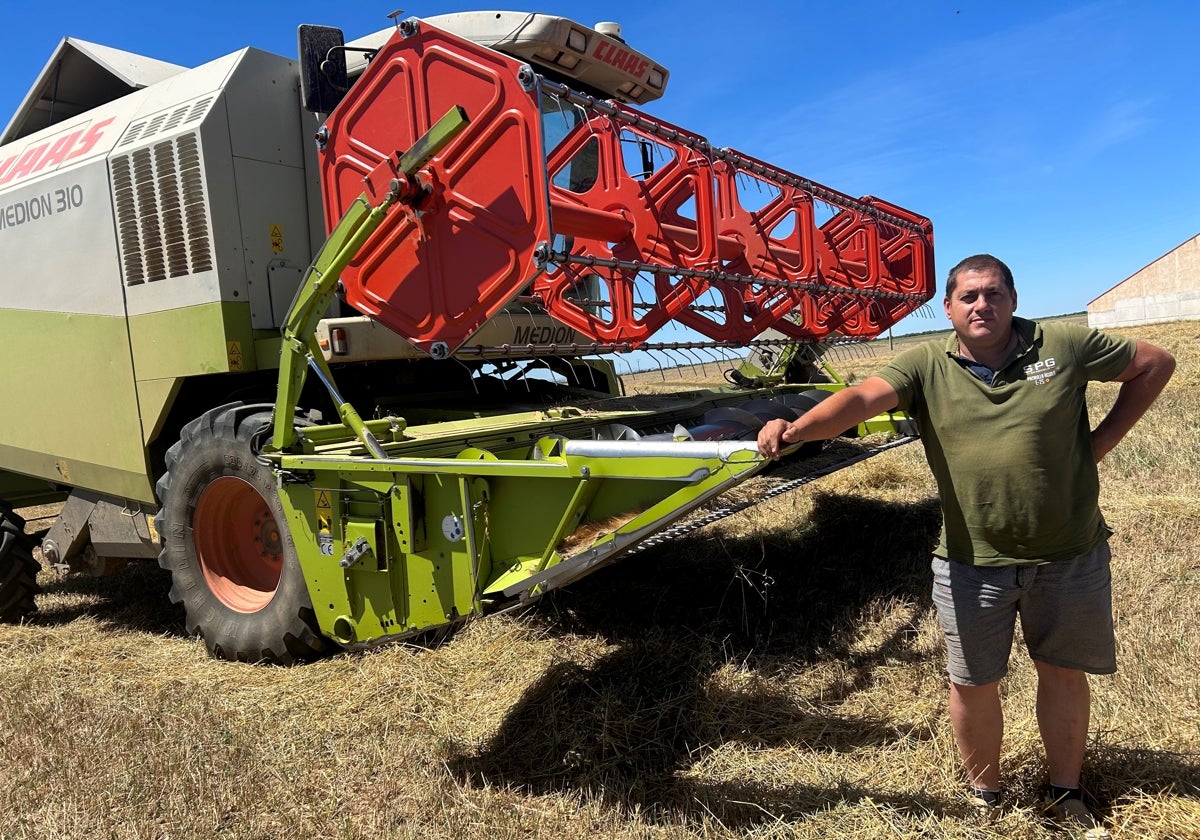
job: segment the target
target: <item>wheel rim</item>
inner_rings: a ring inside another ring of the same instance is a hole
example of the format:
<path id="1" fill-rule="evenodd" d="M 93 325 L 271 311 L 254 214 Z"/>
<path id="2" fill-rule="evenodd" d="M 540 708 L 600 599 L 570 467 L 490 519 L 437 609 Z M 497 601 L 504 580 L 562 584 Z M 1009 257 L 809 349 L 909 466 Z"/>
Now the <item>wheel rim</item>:
<path id="1" fill-rule="evenodd" d="M 197 500 L 193 518 L 193 537 L 200 568 L 212 594 L 230 609 L 246 613 L 257 612 L 270 602 L 278 588 L 283 566 L 282 536 L 271 510 L 259 492 L 245 480 L 232 476 L 222 476 L 208 485 Z"/>

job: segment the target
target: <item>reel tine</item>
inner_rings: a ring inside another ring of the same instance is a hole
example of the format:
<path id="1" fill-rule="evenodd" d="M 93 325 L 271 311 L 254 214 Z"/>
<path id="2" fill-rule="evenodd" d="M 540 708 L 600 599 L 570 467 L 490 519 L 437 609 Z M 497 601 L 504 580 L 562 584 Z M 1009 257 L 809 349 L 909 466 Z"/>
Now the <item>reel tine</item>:
<path id="1" fill-rule="evenodd" d="M 658 368 L 662 381 L 666 382 L 665 370 L 662 364 L 657 357 L 653 350 L 646 350 L 645 352 L 650 359 Z"/>
<path id="2" fill-rule="evenodd" d="M 663 351 L 671 361 L 671 366 L 679 379 L 684 379 L 685 375 L 683 371 L 683 367 L 686 362 L 686 357 L 680 360 L 681 355 L 677 348 L 665 348 Z"/>
<path id="3" fill-rule="evenodd" d="M 624 362 L 626 368 L 629 368 L 629 372 L 630 376 L 634 376 L 634 366 L 630 365 L 629 359 L 626 359 L 624 354 L 619 352 L 613 352 L 613 359 L 617 361 Z"/>
<path id="4" fill-rule="evenodd" d="M 576 386 L 582 386 L 582 382 L 574 365 L 570 364 L 566 364 L 566 371 L 562 374 L 570 385 L 573 379 Z M 547 365 L 549 367 L 548 362 Z"/>
<path id="5" fill-rule="evenodd" d="M 539 356 L 534 361 L 534 366 L 540 362 L 547 370 L 551 377 L 551 381 L 554 381 L 554 377 L 556 373 L 554 369 L 545 358 Z"/>
<path id="6" fill-rule="evenodd" d="M 586 372 L 592 390 L 598 390 L 599 386 L 596 377 L 596 369 L 591 365 L 586 363 L 586 357 L 581 355 L 578 359 L 579 365 L 571 364 L 572 369 L 581 369 Z"/>
<path id="7" fill-rule="evenodd" d="M 449 357 L 468 373 L 468 381 L 471 383 L 476 396 L 479 396 L 479 390 L 475 380 L 476 374 L 481 373 L 481 369 L 473 369 L 454 356 Z"/>
<path id="8" fill-rule="evenodd" d="M 683 364 L 676 362 L 675 367 L 678 376 L 681 380 L 685 378 L 683 370 L 684 365 L 692 366 L 694 374 L 694 366 L 691 365 L 690 361 L 685 353 L 678 347 L 666 352 L 668 352 L 673 361 L 675 361 L 677 352 L 682 357 Z"/>
<path id="9" fill-rule="evenodd" d="M 598 362 L 604 362 L 604 356 L 597 351 L 592 354 L 584 354 L 579 357 L 581 360 L 585 360 L 591 355 L 595 355 Z M 595 378 L 595 369 L 590 365 L 586 365 L 594 388 L 597 384 Z"/>
<path id="10" fill-rule="evenodd" d="M 719 352 L 724 348 L 714 347 L 703 347 L 703 346 L 698 349 L 707 353 L 711 352 L 712 362 L 719 367 L 723 364 L 724 360 Z"/>

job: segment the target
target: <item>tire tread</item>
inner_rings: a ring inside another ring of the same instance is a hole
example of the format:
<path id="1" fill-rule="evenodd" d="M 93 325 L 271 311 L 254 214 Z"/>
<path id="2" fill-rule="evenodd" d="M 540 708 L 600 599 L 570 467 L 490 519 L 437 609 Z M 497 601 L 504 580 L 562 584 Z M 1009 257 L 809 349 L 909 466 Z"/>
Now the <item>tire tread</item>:
<path id="1" fill-rule="evenodd" d="M 0 623 L 16 623 L 24 620 L 37 611 L 35 597 L 41 590 L 36 579 L 41 566 L 33 556 L 34 542 L 24 533 L 25 521 L 8 504 L 0 502 Z"/>
<path id="2" fill-rule="evenodd" d="M 217 469 L 215 463 L 205 464 L 204 458 L 214 458 L 218 449 L 243 448 L 245 456 L 253 459 L 248 440 L 261 424 L 262 416 L 272 410 L 271 406 L 232 403 L 209 410 L 183 427 L 179 440 L 166 452 L 166 470 L 155 487 L 161 505 L 154 523 L 164 541 L 158 565 L 172 572 L 171 601 L 184 607 L 187 632 L 202 637 L 211 656 L 232 661 L 288 665 L 322 656 L 333 644 L 319 633 L 305 587 L 291 587 L 291 603 L 276 603 L 283 596 L 283 585 L 270 604 L 254 614 L 236 613 L 226 607 L 209 590 L 193 556 L 179 557 L 171 538 L 171 512 L 176 509 L 175 494 L 188 492 L 186 475 L 194 469 Z M 183 509 L 190 512 L 194 499 L 182 502 Z"/>

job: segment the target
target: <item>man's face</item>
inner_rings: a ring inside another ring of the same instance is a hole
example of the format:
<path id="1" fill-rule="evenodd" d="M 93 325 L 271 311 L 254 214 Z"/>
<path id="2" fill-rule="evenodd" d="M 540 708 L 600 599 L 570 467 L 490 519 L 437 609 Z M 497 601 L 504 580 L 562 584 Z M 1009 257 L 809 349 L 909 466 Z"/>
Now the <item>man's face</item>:
<path id="1" fill-rule="evenodd" d="M 987 344 L 1007 341 L 1017 301 L 1015 290 L 1010 292 L 999 272 L 989 271 L 967 271 L 959 273 L 953 294 L 944 300 L 945 312 L 960 338 L 977 343 Z"/>

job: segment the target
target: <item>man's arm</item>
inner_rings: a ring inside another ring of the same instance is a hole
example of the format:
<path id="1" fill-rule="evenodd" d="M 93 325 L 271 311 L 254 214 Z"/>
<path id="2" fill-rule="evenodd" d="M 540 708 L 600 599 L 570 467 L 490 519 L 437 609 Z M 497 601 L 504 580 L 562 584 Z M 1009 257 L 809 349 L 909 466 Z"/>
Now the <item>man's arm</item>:
<path id="1" fill-rule="evenodd" d="M 780 419 L 770 421 L 763 426 L 757 438 L 760 454 L 777 461 L 782 447 L 808 440 L 822 440 L 834 437 L 861 422 L 898 405 L 898 395 L 889 383 L 879 377 L 869 377 L 859 384 L 836 392 L 791 423 Z"/>
<path id="2" fill-rule="evenodd" d="M 1115 402 L 1106 416 L 1092 432 L 1092 445 L 1097 463 L 1110 452 L 1139 420 L 1161 392 L 1173 374 L 1175 367 L 1175 359 L 1169 352 L 1139 339 L 1136 346 L 1135 355 L 1129 364 L 1115 379 L 1122 383 Z"/>

